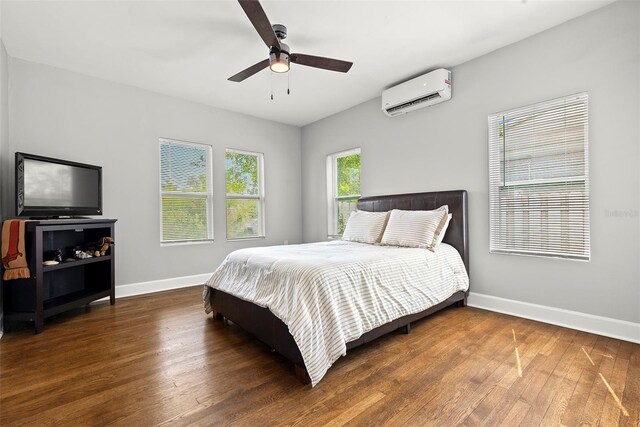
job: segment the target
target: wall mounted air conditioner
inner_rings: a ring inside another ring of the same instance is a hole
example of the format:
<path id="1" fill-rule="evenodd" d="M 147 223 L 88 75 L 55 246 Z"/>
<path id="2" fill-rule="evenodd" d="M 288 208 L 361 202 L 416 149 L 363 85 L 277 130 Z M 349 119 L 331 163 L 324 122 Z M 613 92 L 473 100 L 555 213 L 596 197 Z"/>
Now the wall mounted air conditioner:
<path id="1" fill-rule="evenodd" d="M 451 97 L 451 71 L 441 68 L 407 81 L 383 91 L 382 96 L 382 109 L 388 116 L 393 117 L 421 108 L 449 100 Z"/>

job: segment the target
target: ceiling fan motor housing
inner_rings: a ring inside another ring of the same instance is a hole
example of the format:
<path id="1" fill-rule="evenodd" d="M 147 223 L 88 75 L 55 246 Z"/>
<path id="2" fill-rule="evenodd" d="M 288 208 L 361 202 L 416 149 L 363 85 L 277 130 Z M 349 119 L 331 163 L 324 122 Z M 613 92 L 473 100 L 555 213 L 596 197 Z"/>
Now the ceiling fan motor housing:
<path id="1" fill-rule="evenodd" d="M 285 25 L 279 24 L 274 24 L 273 23 L 272 28 L 278 39 L 281 40 L 285 39 L 287 36 L 287 29 Z"/>

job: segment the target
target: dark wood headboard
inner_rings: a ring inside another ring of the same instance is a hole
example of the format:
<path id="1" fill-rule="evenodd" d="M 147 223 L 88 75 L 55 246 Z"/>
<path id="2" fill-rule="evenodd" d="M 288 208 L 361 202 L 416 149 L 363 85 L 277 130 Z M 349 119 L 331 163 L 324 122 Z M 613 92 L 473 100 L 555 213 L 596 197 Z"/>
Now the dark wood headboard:
<path id="1" fill-rule="evenodd" d="M 357 205 L 358 210 L 382 212 L 394 209 L 409 210 L 432 210 L 446 204 L 452 217 L 443 241 L 457 249 L 461 256 L 468 273 L 469 271 L 468 225 L 467 190 L 456 190 L 454 191 L 446 191 L 365 197 L 359 199 Z"/>

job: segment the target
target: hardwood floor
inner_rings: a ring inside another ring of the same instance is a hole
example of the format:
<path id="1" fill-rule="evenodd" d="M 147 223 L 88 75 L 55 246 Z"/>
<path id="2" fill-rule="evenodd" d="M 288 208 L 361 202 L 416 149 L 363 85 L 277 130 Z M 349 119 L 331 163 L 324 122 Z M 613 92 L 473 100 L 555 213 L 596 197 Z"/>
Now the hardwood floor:
<path id="1" fill-rule="evenodd" d="M 640 426 L 640 345 L 472 308 L 451 308 L 413 324 L 411 335 L 392 334 L 359 348 L 338 360 L 314 389 L 296 382 L 291 364 L 234 325 L 215 320 L 203 313 L 200 286 L 117 301 L 117 305 L 99 304 L 49 320 L 42 334 L 34 336 L 32 328 L 15 329 L 0 339 L 0 425 L 217 425 L 427 425 L 503 425 L 510 426 L 567 425 Z"/>

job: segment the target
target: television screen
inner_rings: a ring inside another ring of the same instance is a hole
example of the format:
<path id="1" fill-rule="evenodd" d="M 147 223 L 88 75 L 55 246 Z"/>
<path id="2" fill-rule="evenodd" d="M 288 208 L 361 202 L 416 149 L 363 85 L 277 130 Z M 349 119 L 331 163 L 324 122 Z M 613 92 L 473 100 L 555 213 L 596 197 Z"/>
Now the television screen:
<path id="1" fill-rule="evenodd" d="M 21 153 L 16 153 L 17 215 L 27 216 L 60 216 L 83 215 L 101 215 L 101 171 L 100 167 Z"/>

